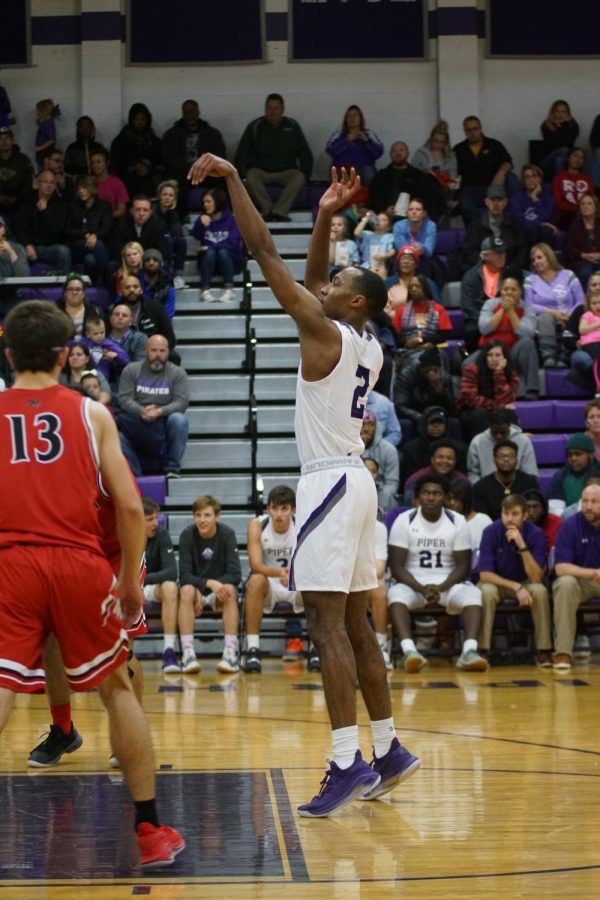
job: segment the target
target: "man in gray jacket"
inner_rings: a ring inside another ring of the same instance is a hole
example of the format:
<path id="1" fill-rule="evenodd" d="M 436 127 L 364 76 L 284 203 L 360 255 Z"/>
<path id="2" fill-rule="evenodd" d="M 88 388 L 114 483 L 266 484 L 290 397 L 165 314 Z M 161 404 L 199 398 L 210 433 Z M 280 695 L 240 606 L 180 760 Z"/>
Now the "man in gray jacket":
<path id="1" fill-rule="evenodd" d="M 118 398 L 119 402 L 118 421 L 122 448 L 135 476 L 142 475 L 141 453 L 155 467 L 164 468 L 166 477 L 178 478 L 188 435 L 188 423 L 185 412 L 189 404 L 189 383 L 187 374 L 184 369 L 168 361 L 169 347 L 166 337 L 155 333 L 147 341 L 144 361 L 131 363 L 122 371 Z"/>
<path id="2" fill-rule="evenodd" d="M 362 455 L 362 460 L 373 459 L 377 464 L 378 470 L 376 481 L 379 505 L 384 513 L 389 510 L 398 503 L 397 496 L 399 484 L 399 462 L 398 453 L 394 445 L 377 433 L 377 418 L 371 410 L 365 409 L 361 431 L 361 437 L 365 445 L 365 449 Z"/>
<path id="3" fill-rule="evenodd" d="M 511 409 L 500 408 L 490 410 L 488 414 L 488 428 L 473 439 L 470 444 L 467 459 L 468 476 L 472 483 L 496 471 L 493 452 L 495 444 L 499 441 L 510 439 L 518 446 L 517 466 L 519 470 L 538 477 L 538 468 L 534 450 L 530 439 L 523 432 L 517 423 L 517 417 L 515 411 Z"/>

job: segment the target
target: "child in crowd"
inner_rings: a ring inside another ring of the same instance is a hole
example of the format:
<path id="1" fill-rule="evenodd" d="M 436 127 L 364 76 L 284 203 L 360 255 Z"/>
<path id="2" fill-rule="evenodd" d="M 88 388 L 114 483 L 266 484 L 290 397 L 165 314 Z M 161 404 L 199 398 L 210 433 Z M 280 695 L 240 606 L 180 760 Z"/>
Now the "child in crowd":
<path id="1" fill-rule="evenodd" d="M 395 252 L 392 233 L 392 224 L 390 216 L 385 211 L 378 214 L 368 211 L 359 222 L 354 231 L 354 239 L 360 242 L 360 252 L 366 266 L 384 278 L 388 276 L 388 265 L 394 257 Z"/>
<path id="2" fill-rule="evenodd" d="M 348 239 L 348 224 L 346 218 L 342 215 L 337 215 L 332 218 L 330 238 L 330 249 L 329 256 L 330 268 L 344 268 L 353 265 L 360 265 L 360 255 L 358 247 L 355 241 Z"/>
<path id="3" fill-rule="evenodd" d="M 140 243 L 133 241 L 125 244 L 121 252 L 121 264 L 115 275 L 115 294 L 120 296 L 122 284 L 124 279 L 132 275 L 138 276 L 139 271 L 142 270 L 144 249 Z"/>
<path id="4" fill-rule="evenodd" d="M 89 316 L 85 324 L 84 335 L 80 342 L 88 347 L 93 364 L 98 370 L 110 382 L 116 382 L 122 370 L 130 361 L 128 355 L 119 344 L 106 336 L 106 329 L 104 321 L 100 316 Z"/>
<path id="5" fill-rule="evenodd" d="M 579 322 L 579 329 L 581 349 L 588 353 L 593 359 L 593 374 L 594 374 L 596 397 L 600 396 L 600 296 L 586 296 L 584 305 L 586 310 L 582 315 Z"/>
<path id="6" fill-rule="evenodd" d="M 38 170 L 43 167 L 45 154 L 56 146 L 56 130 L 54 119 L 60 116 L 60 108 L 50 99 L 46 99 L 39 101 L 36 105 L 36 119 L 37 127 L 34 150 Z"/>

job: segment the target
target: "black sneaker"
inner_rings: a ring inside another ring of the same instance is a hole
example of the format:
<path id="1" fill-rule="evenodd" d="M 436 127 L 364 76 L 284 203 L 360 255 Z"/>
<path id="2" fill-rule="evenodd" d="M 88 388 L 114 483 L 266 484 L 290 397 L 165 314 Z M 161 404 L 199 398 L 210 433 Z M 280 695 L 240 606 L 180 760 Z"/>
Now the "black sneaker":
<path id="1" fill-rule="evenodd" d="M 244 672 L 251 674 L 260 674 L 262 670 L 260 649 L 256 648 L 249 648 L 246 653 L 245 660 L 243 668 Z"/>
<path id="2" fill-rule="evenodd" d="M 72 723 L 70 733 L 66 735 L 59 726 L 51 725 L 49 734 L 40 744 L 31 751 L 28 760 L 28 767 L 49 767 L 59 764 L 62 754 L 74 752 L 82 746 L 83 740 Z"/>
<path id="3" fill-rule="evenodd" d="M 320 658 L 314 644 L 311 643 L 309 647 L 308 656 L 307 667 L 308 671 L 313 672 L 320 672 L 321 668 L 320 662 Z"/>

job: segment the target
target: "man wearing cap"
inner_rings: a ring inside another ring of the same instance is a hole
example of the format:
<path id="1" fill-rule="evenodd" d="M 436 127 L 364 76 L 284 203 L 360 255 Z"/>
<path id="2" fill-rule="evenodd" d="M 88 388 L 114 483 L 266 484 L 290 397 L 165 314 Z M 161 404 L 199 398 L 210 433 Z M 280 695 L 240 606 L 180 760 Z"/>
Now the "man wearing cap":
<path id="1" fill-rule="evenodd" d="M 559 531 L 555 548 L 555 570 L 557 577 L 553 586 L 554 619 L 556 634 L 553 666 L 556 671 L 566 671 L 570 669 L 576 630 L 577 609 L 583 601 L 593 598 L 600 598 L 600 485 L 596 483 L 585 484 L 581 497 L 581 511 L 565 520 Z"/>
<path id="2" fill-rule="evenodd" d="M 398 503 L 397 495 L 399 484 L 399 462 L 397 450 L 390 442 L 377 433 L 377 417 L 370 409 L 365 409 L 361 429 L 361 437 L 365 446 L 362 456 L 363 460 L 372 459 L 377 463 L 378 471 L 376 483 L 378 492 L 378 504 L 385 513 Z"/>
<path id="3" fill-rule="evenodd" d="M 449 417 L 456 416 L 452 376 L 443 368 L 439 349 L 432 347 L 423 351 L 416 364 L 403 366 L 398 373 L 394 383 L 393 396 L 395 409 L 406 440 L 410 440 L 414 437 L 422 413 L 428 407 L 435 406 L 443 408 Z M 459 421 L 454 418 L 449 421 L 450 436 L 461 436 Z"/>
<path id="4" fill-rule="evenodd" d="M 551 512 L 560 515 L 565 507 L 578 503 L 581 497 L 584 483 L 589 476 L 600 474 L 600 466 L 595 463 L 594 452 L 594 445 L 591 437 L 583 433 L 570 435 L 566 445 L 567 460 L 565 465 L 554 474 L 546 489 L 546 494 Z"/>
<path id="5" fill-rule="evenodd" d="M 14 142 L 13 131 L 9 128 L 3 126 L 0 130 L 0 214 L 6 220 L 10 220 L 28 194 L 32 185 L 34 174 L 32 162 L 26 155 L 22 153 Z"/>
<path id="6" fill-rule="evenodd" d="M 422 413 L 417 426 L 418 436 L 407 442 L 403 443 L 402 452 L 401 480 L 405 480 L 416 471 L 422 467 L 424 461 L 430 458 L 432 445 L 437 441 L 448 436 L 447 426 L 449 419 L 447 411 L 443 408 L 438 406 L 433 406 L 425 409 Z M 457 468 L 464 472 L 466 468 L 467 456 L 467 448 L 463 442 L 453 439 L 457 454 Z"/>
<path id="7" fill-rule="evenodd" d="M 7 239 L 7 227 L 4 218 L 0 216 L 0 280 L 12 277 L 24 277 L 29 275 L 29 267 L 24 247 L 20 244 Z M 0 285 L 0 321 L 18 301 L 19 297 L 17 287 L 10 285 Z"/>
<path id="8" fill-rule="evenodd" d="M 505 185 L 506 179 L 512 168 L 512 158 L 502 143 L 483 134 L 480 119 L 473 115 L 464 118 L 463 125 L 466 139 L 454 146 L 453 151 L 456 158 L 458 174 L 462 180 L 459 196 L 462 213 L 467 222 L 474 218 L 483 204 L 487 188 L 490 184 Z"/>
<path id="9" fill-rule="evenodd" d="M 462 278 L 460 303 L 463 314 L 466 349 L 471 353 L 477 349 L 480 335 L 478 323 L 480 313 L 486 299 L 491 299 L 498 296 L 501 277 L 506 266 L 507 258 L 507 245 L 499 238 L 492 238 L 488 237 L 482 241 L 480 255 L 480 261 L 469 270 Z"/>
<path id="10" fill-rule="evenodd" d="M 174 317 L 176 296 L 173 281 L 169 272 L 164 265 L 164 259 L 161 251 L 155 248 L 146 249 L 143 255 L 143 267 L 139 274 L 140 282 L 144 298 L 148 300 L 155 300 L 161 303 L 170 319 Z"/>
<path id="11" fill-rule="evenodd" d="M 518 446 L 517 463 L 518 468 L 525 473 L 538 477 L 538 468 L 534 450 L 530 438 L 525 435 L 519 426 L 515 409 L 495 408 L 488 411 L 488 428 L 474 437 L 469 446 L 467 461 L 468 476 L 473 484 L 481 478 L 493 473 L 496 468 L 493 455 L 494 447 L 498 441 L 509 439 Z"/>
<path id="12" fill-rule="evenodd" d="M 376 173 L 369 186 L 369 207 L 377 213 L 385 212 L 393 219 L 406 217 L 409 200 L 413 196 L 422 198 L 425 202 L 432 219 L 437 220 L 442 208 L 443 196 L 436 186 L 435 180 L 408 163 L 409 151 L 407 144 L 402 141 L 395 141 L 390 148 L 390 164 Z"/>
<path id="13" fill-rule="evenodd" d="M 461 249 L 462 274 L 478 263 L 482 242 L 487 238 L 499 238 L 507 246 L 507 263 L 513 267 L 526 268 L 528 261 L 528 247 L 523 229 L 513 219 L 511 213 L 507 211 L 507 194 L 504 185 L 491 183 L 487 188 L 484 202 L 486 208 L 469 222 Z"/>

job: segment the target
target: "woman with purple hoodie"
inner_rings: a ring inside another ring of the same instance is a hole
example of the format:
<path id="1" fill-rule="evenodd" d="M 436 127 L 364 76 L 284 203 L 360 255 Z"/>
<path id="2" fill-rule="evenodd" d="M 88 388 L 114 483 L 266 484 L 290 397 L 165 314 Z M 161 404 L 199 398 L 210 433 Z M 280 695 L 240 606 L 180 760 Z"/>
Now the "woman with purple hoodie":
<path id="1" fill-rule="evenodd" d="M 227 198 L 224 192 L 218 189 L 208 189 L 202 199 L 204 211 L 194 223 L 192 234 L 199 242 L 198 251 L 198 264 L 201 280 L 201 299 L 208 302 L 227 302 L 235 299 L 234 284 L 234 275 L 242 271 L 243 265 L 243 241 L 231 209 L 227 205 Z M 215 272 L 219 272 L 223 276 L 225 292 L 218 298 L 210 288 L 210 284 Z"/>

